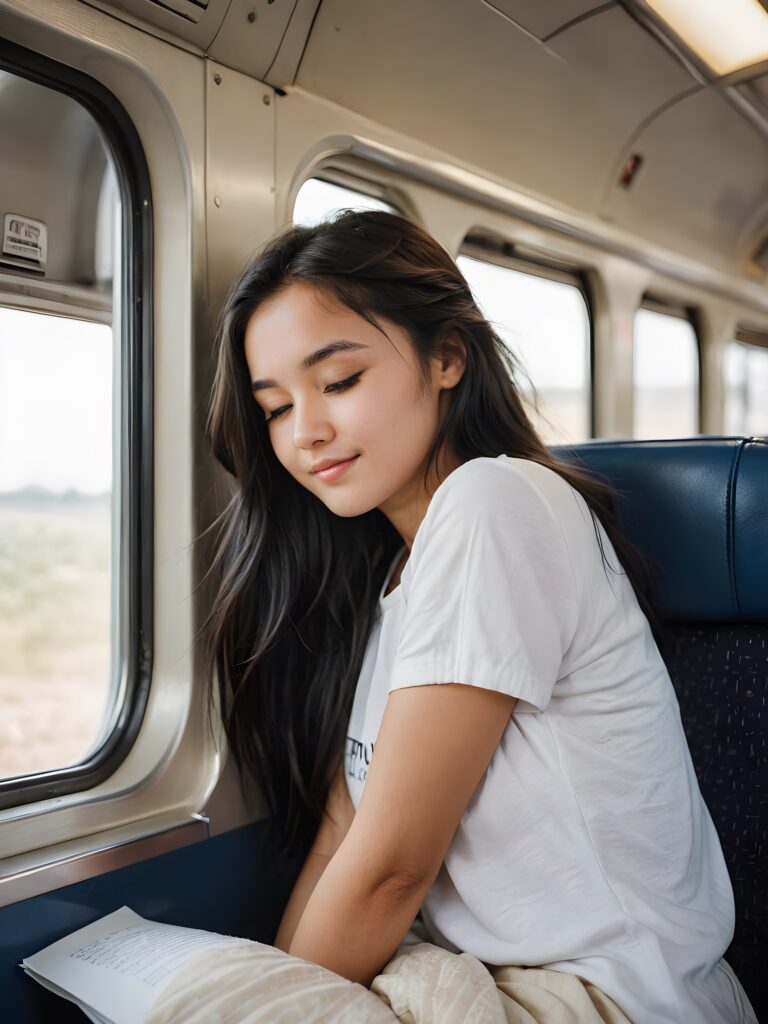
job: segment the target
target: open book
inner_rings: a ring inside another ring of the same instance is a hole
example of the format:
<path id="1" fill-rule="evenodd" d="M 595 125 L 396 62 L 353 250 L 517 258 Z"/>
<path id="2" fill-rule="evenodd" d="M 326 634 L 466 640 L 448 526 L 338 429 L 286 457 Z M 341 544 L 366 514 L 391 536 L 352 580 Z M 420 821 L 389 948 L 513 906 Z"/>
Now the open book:
<path id="1" fill-rule="evenodd" d="M 242 945 L 245 940 L 196 929 L 163 924 L 144 919 L 127 907 L 122 908 L 67 936 L 24 960 L 20 966 L 33 978 L 49 990 L 77 1004 L 90 1019 L 98 1024 L 144 1024 L 152 1015 L 153 1004 L 191 960 L 204 950 L 228 944 Z"/>

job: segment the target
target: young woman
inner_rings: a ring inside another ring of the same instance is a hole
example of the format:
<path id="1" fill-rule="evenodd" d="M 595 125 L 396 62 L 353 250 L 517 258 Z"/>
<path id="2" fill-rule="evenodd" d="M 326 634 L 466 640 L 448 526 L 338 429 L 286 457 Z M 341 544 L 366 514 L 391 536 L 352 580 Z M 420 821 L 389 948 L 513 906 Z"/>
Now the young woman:
<path id="1" fill-rule="evenodd" d="M 512 361 L 449 255 L 426 232 L 394 214 L 346 212 L 316 227 L 289 227 L 271 242 L 232 289 L 223 315 L 209 425 L 213 452 L 236 480 L 215 565 L 218 589 L 212 616 L 215 663 L 230 748 L 244 775 L 258 779 L 289 850 L 312 846 L 281 923 L 275 946 L 366 986 L 393 954 L 419 911 L 432 943 L 494 965 L 539 965 L 609 995 L 619 1020 L 673 1024 L 736 1024 L 750 1019 L 747 997 L 722 957 L 734 930 L 733 896 L 717 836 L 698 789 L 670 679 L 654 641 L 631 549 L 618 533 L 610 490 L 585 472 L 555 459 L 538 439 L 516 390 Z"/>

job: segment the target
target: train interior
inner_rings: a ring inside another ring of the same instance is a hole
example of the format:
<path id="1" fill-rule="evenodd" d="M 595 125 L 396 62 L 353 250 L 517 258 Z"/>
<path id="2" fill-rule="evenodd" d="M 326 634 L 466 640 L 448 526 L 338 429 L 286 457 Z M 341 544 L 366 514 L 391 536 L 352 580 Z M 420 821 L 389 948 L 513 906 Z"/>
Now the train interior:
<path id="1" fill-rule="evenodd" d="M 16 966 L 23 957 L 124 904 L 149 918 L 271 942 L 306 850 L 279 861 L 262 798 L 241 791 L 210 696 L 210 674 L 198 635 L 209 605 L 210 528 L 231 488 L 208 449 L 204 431 L 217 317 L 231 282 L 265 240 L 290 221 L 310 222 L 344 206 L 392 210 L 426 227 L 456 259 L 477 298 L 524 366 L 527 401 L 546 441 L 604 474 L 620 489 L 626 531 L 660 568 L 670 668 L 703 794 L 720 835 L 736 897 L 736 935 L 727 956 L 761 1017 L 768 1019 L 768 988 L 761 962 L 766 946 L 766 696 L 768 632 L 768 10 L 756 0 L 744 4 L 757 19 L 733 52 L 714 52 L 715 31 L 702 15 L 699 30 L 643 0 L 447 0 L 0 0 L 0 685 L 0 973 L 5 1015 L 13 1023 L 82 1020 L 81 1011 L 33 984 Z"/>

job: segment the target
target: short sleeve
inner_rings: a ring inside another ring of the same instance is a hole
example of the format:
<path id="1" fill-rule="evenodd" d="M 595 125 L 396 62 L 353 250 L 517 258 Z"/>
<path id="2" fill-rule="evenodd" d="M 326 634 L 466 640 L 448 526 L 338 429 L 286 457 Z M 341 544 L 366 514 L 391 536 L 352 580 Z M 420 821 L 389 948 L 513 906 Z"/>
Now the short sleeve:
<path id="1" fill-rule="evenodd" d="M 516 467 L 517 460 L 478 458 L 459 467 L 438 488 L 416 535 L 402 579 L 404 607 L 389 690 L 431 683 L 461 683 L 504 692 L 543 711 L 549 702 L 566 651 L 576 629 L 578 603 L 574 575 L 563 531 L 551 503 L 529 474 Z M 570 486 L 552 471 L 536 465 L 539 472 L 550 475 L 566 490 Z"/>

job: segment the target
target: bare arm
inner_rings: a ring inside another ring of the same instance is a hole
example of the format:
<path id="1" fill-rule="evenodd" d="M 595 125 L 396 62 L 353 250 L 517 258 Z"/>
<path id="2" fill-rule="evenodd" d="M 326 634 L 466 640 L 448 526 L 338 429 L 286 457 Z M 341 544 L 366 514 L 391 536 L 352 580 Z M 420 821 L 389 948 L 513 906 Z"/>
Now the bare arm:
<path id="1" fill-rule="evenodd" d="M 298 924 L 307 903 L 328 864 L 346 835 L 354 817 L 355 812 L 347 787 L 342 765 L 339 770 L 329 793 L 325 813 L 312 846 L 295 884 L 281 921 L 274 944 L 279 950 L 288 951 Z"/>
<path id="2" fill-rule="evenodd" d="M 400 944 L 433 882 L 461 818 L 490 761 L 515 705 L 515 697 L 463 684 L 441 684 L 398 689 L 389 694 L 361 802 L 349 831 L 309 898 L 288 951 L 299 958 L 318 963 L 355 982 L 368 986 Z"/>

